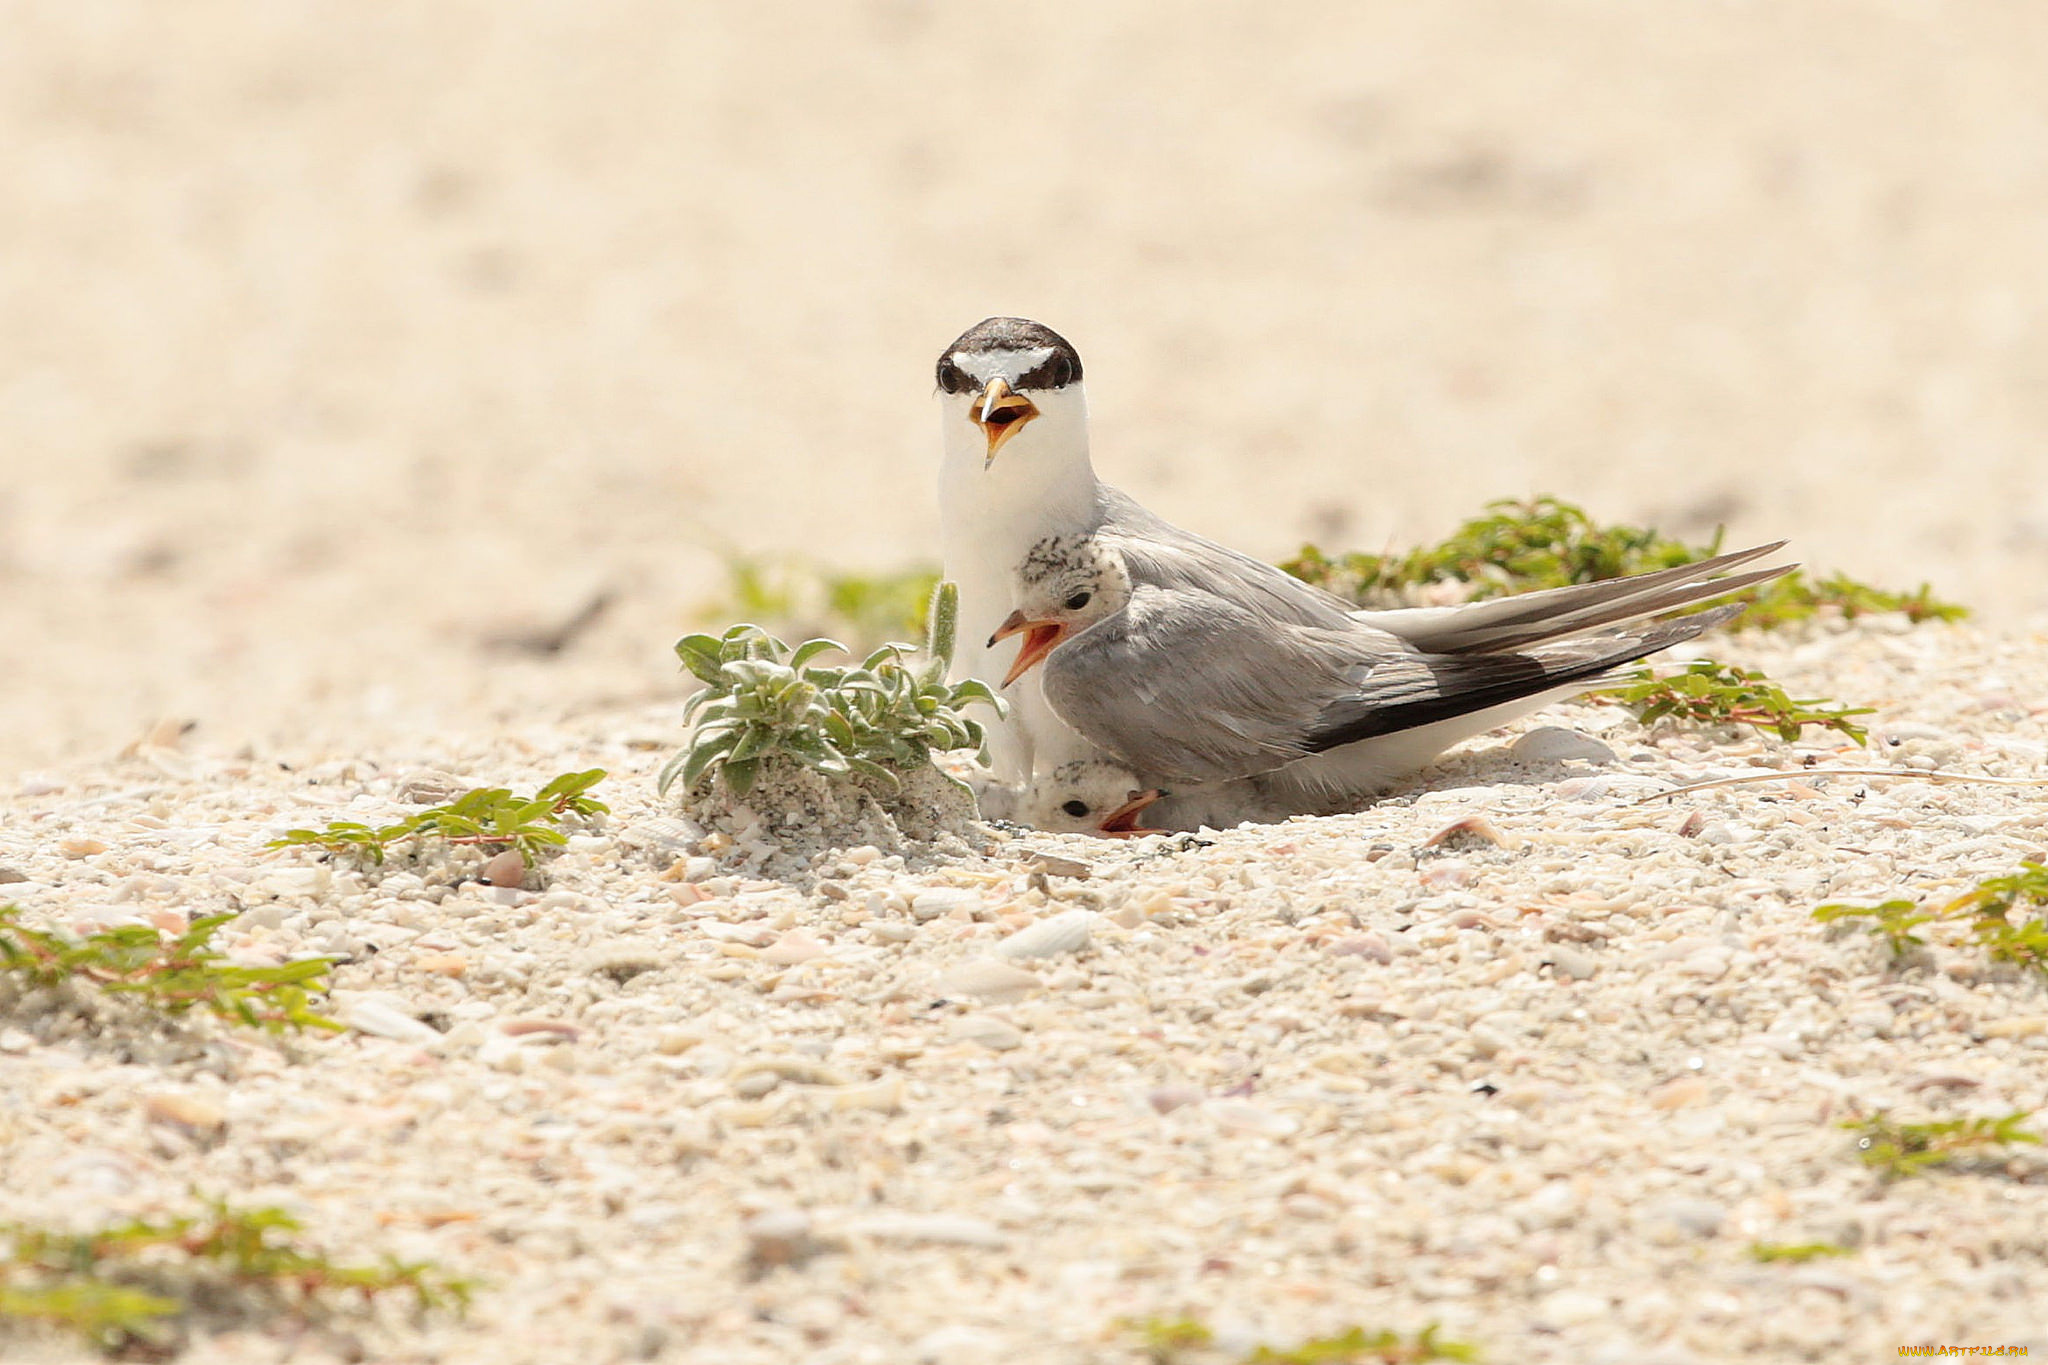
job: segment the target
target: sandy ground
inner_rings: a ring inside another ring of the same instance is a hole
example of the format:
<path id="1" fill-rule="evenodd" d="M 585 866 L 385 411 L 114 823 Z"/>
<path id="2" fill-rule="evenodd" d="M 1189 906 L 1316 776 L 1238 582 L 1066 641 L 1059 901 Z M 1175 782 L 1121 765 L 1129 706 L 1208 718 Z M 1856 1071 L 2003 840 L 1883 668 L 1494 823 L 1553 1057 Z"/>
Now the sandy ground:
<path id="1" fill-rule="evenodd" d="M 1845 1122 L 1882 1112 L 1914 1124 L 2048 1109 L 2048 998 L 2038 974 L 1991 962 L 1951 927 L 1903 963 L 1870 935 L 1812 921 L 1821 902 L 1948 898 L 2048 846 L 2040 788 L 1934 784 L 1915 771 L 2039 772 L 2047 732 L 2048 638 L 1882 627 L 1802 642 L 1733 639 L 1716 649 L 1809 691 L 1822 673 L 1880 710 L 1871 749 L 1641 728 L 1615 707 L 1562 706 L 1543 718 L 1577 730 L 1485 737 L 1409 792 L 1364 812 L 1175 841 L 996 836 L 982 855 L 823 853 L 797 877 L 760 875 L 815 841 L 768 806 L 707 837 L 650 801 L 672 705 L 512 727 L 497 737 L 231 754 L 188 744 L 80 766 L 0 805 L 3 889 L 40 922 L 74 927 L 240 909 L 223 942 L 243 961 L 338 954 L 332 1009 L 359 1031 L 281 1049 L 203 1029 L 177 1046 L 118 1021 L 84 1033 L 66 1009 L 18 1002 L 0 1023 L 0 1216 L 60 1226 L 185 1209 L 197 1189 L 297 1210 L 338 1258 L 421 1257 L 485 1283 L 466 1322 L 346 1315 L 323 1326 L 202 1316 L 187 1358 L 210 1365 L 595 1362 L 1144 1365 L 1129 1319 L 1201 1320 L 1220 1343 L 1176 1365 L 1234 1365 L 1255 1347 L 1361 1326 L 1415 1332 L 1432 1321 L 1494 1362 L 1625 1365 L 1893 1360 L 1906 1345 L 2047 1346 L 2038 1285 L 2048 1268 L 2048 1154 L 2025 1145 L 1891 1184 L 1863 1164 Z M 284 827 L 400 817 L 423 780 L 532 784 L 580 763 L 604 764 L 613 812 L 518 890 L 475 883 L 479 855 L 397 859 L 379 874 L 261 848 Z M 1799 778 L 1656 799 L 1674 785 L 1769 768 Z M 1844 1254 L 1809 1264 L 1759 1263 L 1756 1244 L 1836 1244 Z M 72 1364 L 81 1353 L 13 1337 L 6 1358 Z M 1891 774 L 1827 778 L 1845 764 Z"/>
<path id="2" fill-rule="evenodd" d="M 70 0 L 9 5 L 0 59 L 0 585 L 0 771 L 110 753 L 164 716 L 199 720 L 218 742 L 492 727 L 541 707 L 673 694 L 667 644 L 717 586 L 728 548 L 877 566 L 934 556 L 932 357 L 961 327 L 993 311 L 1035 315 L 1070 335 L 1088 358 L 1102 470 L 1163 512 L 1251 550 L 1280 554 L 1308 536 L 1373 547 L 1439 535 L 1486 498 L 1542 490 L 1690 534 L 1725 519 L 1738 540 L 1792 535 L 1808 560 L 1880 580 L 1928 580 L 2007 622 L 2048 608 L 2040 450 L 2048 430 L 2048 258 L 2038 247 L 2048 200 L 2048 18 L 2038 6 L 1257 5 L 1173 20 L 1125 2 L 1005 9 L 914 3 L 717 6 L 440 3 L 370 11 Z M 613 612 L 567 659 L 536 669 L 478 647 L 499 624 L 565 615 L 600 586 L 620 594 Z"/>
<path id="3" fill-rule="evenodd" d="M 2038 1159 L 1881 1187 L 1835 1124 L 1881 1107 L 1925 1119 L 2042 1107 L 2043 988 L 1949 945 L 1905 967 L 1808 919 L 1820 900 L 1951 892 L 2048 844 L 2034 793 L 1884 779 L 1627 804 L 1656 785 L 1806 754 L 1634 729 L 1591 707 L 1550 717 L 1604 738 L 1614 759 L 1522 770 L 1490 738 L 1414 796 L 1346 819 L 1235 833 L 1181 854 L 1036 840 L 961 862 L 848 862 L 842 899 L 761 879 L 730 850 L 694 853 L 648 782 L 679 730 L 673 637 L 705 619 L 735 551 L 879 568 L 935 556 L 933 355 L 968 322 L 1015 311 L 1061 328 L 1087 356 L 1100 470 L 1167 515 L 1256 552 L 1432 539 L 1487 498 L 1542 490 L 1680 533 L 1792 539 L 1804 560 L 1901 587 L 1925 579 L 1981 612 L 1976 626 L 1731 645 L 1805 694 L 1880 707 L 1877 761 L 2029 777 L 2048 756 L 2048 511 L 2040 490 L 2048 374 L 2048 15 L 2037 5 L 1274 4 L 1169 17 L 1146 6 L 467 4 L 359 9 L 81 1 L 7 5 L 0 71 L 0 851 L 9 897 L 58 924 L 242 909 L 241 952 L 339 952 L 364 1032 L 286 1057 L 257 1044 L 133 1062 L 36 1018 L 0 1030 L 0 1217 L 159 1211 L 198 1186 L 249 1191 L 314 1213 L 339 1247 L 432 1256 L 491 1284 L 470 1323 L 214 1336 L 207 1361 L 1132 1361 L 1120 1317 L 1197 1312 L 1235 1349 L 1352 1323 L 1444 1324 L 1497 1362 L 1861 1361 L 1916 1343 L 2034 1345 L 2048 1216 Z M 526 894 L 371 881 L 260 853 L 274 830 L 352 809 L 385 816 L 416 769 L 518 784 L 597 764 L 619 814 Z M 1093 913 L 1087 949 L 1038 963 L 1013 999 L 973 965 L 1020 925 Z M 491 637 L 560 621 L 602 591 L 609 611 L 556 657 L 504 652 Z M 1759 1266 L 1748 1244 L 1814 1239 L 1856 1250 L 1818 1267 Z M 1026 846 L 1090 860 L 1089 880 L 1033 883 Z M 1432 835 L 1484 813 L 1507 841 L 1443 853 Z M 213 1108 L 218 1126 L 156 1121 L 165 1094 Z"/>

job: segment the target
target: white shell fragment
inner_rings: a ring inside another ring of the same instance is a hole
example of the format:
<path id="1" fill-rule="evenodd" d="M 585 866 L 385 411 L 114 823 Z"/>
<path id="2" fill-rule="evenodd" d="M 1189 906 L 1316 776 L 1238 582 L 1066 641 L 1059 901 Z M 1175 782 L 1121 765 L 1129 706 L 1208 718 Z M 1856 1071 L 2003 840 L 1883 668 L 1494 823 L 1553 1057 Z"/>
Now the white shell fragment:
<path id="1" fill-rule="evenodd" d="M 979 958 L 956 964 L 941 975 L 938 983 L 941 991 L 947 994 L 967 997 L 993 1004 L 1007 1004 L 1020 1000 L 1041 988 L 1042 983 L 1039 977 L 1006 961 L 993 958 Z"/>
<path id="2" fill-rule="evenodd" d="M 1019 960 L 1042 958 L 1081 951 L 1089 945 L 1094 924 L 1099 917 L 1092 911 L 1071 910 L 1040 920 L 1013 933 L 997 944 L 995 951 L 1003 957 Z"/>
<path id="3" fill-rule="evenodd" d="M 1615 762 L 1616 756 L 1612 748 L 1602 741 L 1561 726 L 1547 725 L 1531 729 L 1512 744 L 1511 751 L 1517 759 L 1530 764 L 1553 763 L 1577 760 L 1603 765 Z"/>

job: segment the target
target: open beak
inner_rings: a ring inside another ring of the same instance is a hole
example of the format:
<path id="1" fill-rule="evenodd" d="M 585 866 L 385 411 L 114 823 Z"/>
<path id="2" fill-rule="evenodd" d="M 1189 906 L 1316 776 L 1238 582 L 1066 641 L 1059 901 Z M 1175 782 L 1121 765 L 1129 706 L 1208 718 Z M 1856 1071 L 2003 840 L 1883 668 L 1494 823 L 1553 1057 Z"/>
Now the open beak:
<path id="1" fill-rule="evenodd" d="M 1001 685 L 1007 687 L 1045 658 L 1064 637 L 1068 629 L 1065 623 L 1053 621 L 1031 621 L 1020 609 L 1011 613 L 988 641 L 990 647 L 1014 635 L 1025 634 L 1026 639 Z"/>
<path id="2" fill-rule="evenodd" d="M 1140 827 L 1137 822 L 1140 815 L 1165 794 L 1161 791 L 1154 789 L 1133 793 L 1129 801 L 1108 814 L 1099 824 L 1098 832 L 1102 837 L 1119 838 L 1132 838 L 1168 832 L 1163 830 Z"/>
<path id="3" fill-rule="evenodd" d="M 990 381 L 970 410 L 970 418 L 983 429 L 988 444 L 984 468 L 990 466 L 1002 445 L 1040 412 L 1026 396 L 1012 392 L 1004 380 L 999 378 Z"/>

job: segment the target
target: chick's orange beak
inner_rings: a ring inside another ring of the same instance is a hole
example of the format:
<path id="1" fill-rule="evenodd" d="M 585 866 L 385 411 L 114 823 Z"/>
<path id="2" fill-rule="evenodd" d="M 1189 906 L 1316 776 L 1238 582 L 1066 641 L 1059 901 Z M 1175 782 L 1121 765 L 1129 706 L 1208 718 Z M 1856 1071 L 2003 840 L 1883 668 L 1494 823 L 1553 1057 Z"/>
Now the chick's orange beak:
<path id="1" fill-rule="evenodd" d="M 1054 621 L 1032 621 L 1020 609 L 1012 612 L 989 639 L 990 646 L 1020 633 L 1027 637 L 1001 685 L 1007 687 L 1045 658 L 1069 630 L 1066 624 Z"/>
<path id="2" fill-rule="evenodd" d="M 991 465 L 1000 447 L 1040 412 L 1026 396 L 1012 392 L 1004 379 L 997 378 L 989 382 L 970 410 L 970 418 L 983 429 L 987 443 L 985 469 Z"/>
<path id="3" fill-rule="evenodd" d="M 1098 832 L 1102 837 L 1121 838 L 1134 838 L 1168 831 L 1142 827 L 1137 823 L 1141 814 L 1164 795 L 1159 789 L 1132 793 L 1131 799 L 1104 817 L 1098 826 Z"/>

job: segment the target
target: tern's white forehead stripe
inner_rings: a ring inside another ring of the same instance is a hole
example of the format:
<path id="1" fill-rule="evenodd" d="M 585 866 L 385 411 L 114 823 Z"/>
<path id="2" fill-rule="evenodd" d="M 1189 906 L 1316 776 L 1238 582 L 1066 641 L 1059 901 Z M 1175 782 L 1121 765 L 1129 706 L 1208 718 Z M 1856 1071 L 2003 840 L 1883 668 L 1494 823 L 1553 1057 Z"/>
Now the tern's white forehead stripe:
<path id="1" fill-rule="evenodd" d="M 1046 363 L 1055 353 L 1055 347 L 1043 347 L 1019 350 L 987 351 L 954 351 L 948 356 L 952 363 L 983 386 L 995 378 L 1002 378 L 1012 383 Z"/>

